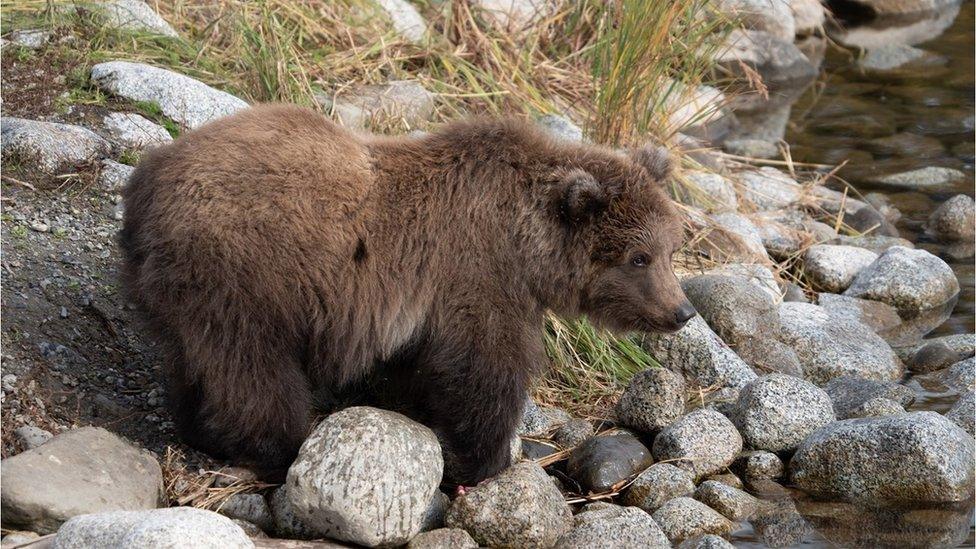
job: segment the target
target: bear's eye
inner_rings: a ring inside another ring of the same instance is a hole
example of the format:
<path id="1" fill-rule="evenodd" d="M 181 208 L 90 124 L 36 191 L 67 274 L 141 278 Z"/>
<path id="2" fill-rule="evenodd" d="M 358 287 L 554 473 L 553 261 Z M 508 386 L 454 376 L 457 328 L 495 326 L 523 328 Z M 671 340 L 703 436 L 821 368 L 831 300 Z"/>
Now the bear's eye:
<path id="1" fill-rule="evenodd" d="M 631 262 L 634 266 L 639 267 L 646 267 L 648 263 L 648 257 L 644 254 L 637 254 L 632 257 Z"/>

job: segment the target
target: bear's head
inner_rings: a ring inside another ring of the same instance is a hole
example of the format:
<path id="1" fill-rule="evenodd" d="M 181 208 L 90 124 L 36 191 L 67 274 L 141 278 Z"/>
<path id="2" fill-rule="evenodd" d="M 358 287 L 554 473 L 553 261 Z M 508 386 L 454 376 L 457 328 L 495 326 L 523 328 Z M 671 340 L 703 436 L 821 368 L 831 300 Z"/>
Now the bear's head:
<path id="1" fill-rule="evenodd" d="M 672 256 L 683 244 L 682 221 L 663 187 L 670 176 L 670 158 L 665 150 L 650 146 L 629 152 L 625 157 L 605 157 L 594 162 L 584 160 L 575 167 L 558 169 L 551 190 L 558 216 L 564 228 L 569 234 L 567 256 L 574 256 L 583 264 L 572 266 L 580 272 L 575 307 L 596 324 L 618 332 L 635 331 L 669 332 L 680 329 L 697 313 L 684 294 L 672 268 Z"/>

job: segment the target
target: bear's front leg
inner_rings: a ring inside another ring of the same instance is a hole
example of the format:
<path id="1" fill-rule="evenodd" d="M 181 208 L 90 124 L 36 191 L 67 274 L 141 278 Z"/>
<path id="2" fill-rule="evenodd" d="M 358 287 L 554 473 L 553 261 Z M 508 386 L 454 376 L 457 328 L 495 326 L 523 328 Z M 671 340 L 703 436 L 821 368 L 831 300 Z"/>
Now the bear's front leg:
<path id="1" fill-rule="evenodd" d="M 440 436 L 445 456 L 445 478 L 465 486 L 472 486 L 500 472 L 511 464 L 511 443 L 522 414 L 528 382 L 538 359 L 532 360 L 534 345 L 523 344 L 534 339 L 527 333 L 512 334 L 511 329 L 519 324 L 502 331 L 485 330 L 480 337 L 459 337 L 451 335 L 439 338 L 433 338 L 418 373 L 425 378 L 427 387 L 424 395 L 428 423 Z M 540 344 L 542 334 L 537 332 Z"/>

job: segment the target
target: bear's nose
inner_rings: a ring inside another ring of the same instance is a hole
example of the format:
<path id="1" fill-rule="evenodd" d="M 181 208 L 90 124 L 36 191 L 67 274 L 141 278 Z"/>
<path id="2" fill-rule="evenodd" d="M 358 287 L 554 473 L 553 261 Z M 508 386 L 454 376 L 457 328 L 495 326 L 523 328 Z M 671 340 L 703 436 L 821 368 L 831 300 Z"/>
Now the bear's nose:
<path id="1" fill-rule="evenodd" d="M 686 301 L 677 310 L 675 314 L 675 319 L 678 325 L 683 325 L 696 315 L 697 311 L 691 303 Z"/>

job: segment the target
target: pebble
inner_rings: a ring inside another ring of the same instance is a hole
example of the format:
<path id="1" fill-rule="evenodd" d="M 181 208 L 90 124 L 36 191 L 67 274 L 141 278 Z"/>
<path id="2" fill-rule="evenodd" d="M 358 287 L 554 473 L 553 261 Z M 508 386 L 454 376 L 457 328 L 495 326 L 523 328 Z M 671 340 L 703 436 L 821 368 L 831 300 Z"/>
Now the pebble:
<path id="1" fill-rule="evenodd" d="M 18 428 L 14 431 L 14 435 L 23 449 L 30 450 L 39 446 L 50 440 L 53 436 L 51 432 L 36 427 L 27 425 Z"/>

